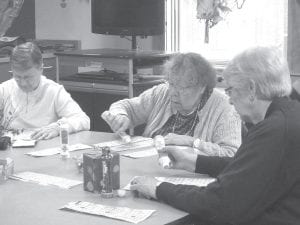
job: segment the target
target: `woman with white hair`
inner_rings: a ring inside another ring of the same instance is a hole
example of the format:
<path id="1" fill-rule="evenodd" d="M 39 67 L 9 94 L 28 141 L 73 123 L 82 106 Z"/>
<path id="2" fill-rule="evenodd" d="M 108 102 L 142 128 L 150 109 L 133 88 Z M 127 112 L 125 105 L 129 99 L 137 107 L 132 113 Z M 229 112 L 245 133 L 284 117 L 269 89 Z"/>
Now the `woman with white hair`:
<path id="1" fill-rule="evenodd" d="M 300 104 L 296 101 L 290 100 L 291 84 L 288 66 L 280 51 L 276 48 L 262 47 L 256 47 L 243 52 L 232 60 L 224 72 L 225 80 L 228 86 L 227 90 L 230 100 L 243 120 L 254 124 L 250 129 L 234 158 L 226 158 L 203 156 L 177 150 L 168 145 L 165 150 L 171 157 L 174 169 L 181 169 L 208 174 L 217 179 L 205 187 L 200 187 L 184 185 L 176 185 L 164 182 L 158 182 L 155 178 L 145 177 L 137 177 L 132 182 L 132 188 L 147 197 L 157 199 L 189 213 L 195 217 L 196 223 L 213 225 L 218 224 L 263 225 L 298 225 L 300 220 Z"/>
<path id="2" fill-rule="evenodd" d="M 228 97 L 214 88 L 216 84 L 216 72 L 207 60 L 200 55 L 195 53 L 182 53 L 176 55 L 165 64 L 165 70 L 166 78 L 168 82 L 154 87 L 144 92 L 139 96 L 131 99 L 125 99 L 112 104 L 109 110 L 110 117 L 104 117 L 113 131 L 117 133 L 122 132 L 129 128 L 142 124 L 146 124 L 143 136 L 152 137 L 159 135 L 163 135 L 167 145 L 174 145 L 181 149 L 193 151 L 196 150 L 199 154 L 221 156 L 233 156 L 240 145 L 241 141 L 241 122 L 235 110 L 228 102 Z"/>

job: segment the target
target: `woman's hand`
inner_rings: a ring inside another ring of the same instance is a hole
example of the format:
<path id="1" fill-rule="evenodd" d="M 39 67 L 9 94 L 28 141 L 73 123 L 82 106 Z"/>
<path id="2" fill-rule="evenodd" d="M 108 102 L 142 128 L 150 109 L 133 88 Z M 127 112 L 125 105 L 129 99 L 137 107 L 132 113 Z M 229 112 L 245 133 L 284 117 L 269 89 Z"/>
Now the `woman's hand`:
<path id="1" fill-rule="evenodd" d="M 114 115 L 109 112 L 110 111 L 104 111 L 101 116 L 108 124 L 111 128 L 113 132 L 118 133 L 125 131 L 128 129 L 129 129 L 130 122 L 129 118 L 125 115 L 120 114 Z"/>
<path id="2" fill-rule="evenodd" d="M 35 130 L 32 134 L 31 137 L 31 139 L 38 140 L 45 140 L 53 138 L 59 135 L 59 127 L 50 126 L 46 126 Z"/>
<path id="3" fill-rule="evenodd" d="M 175 169 L 179 169 L 186 170 L 191 172 L 195 172 L 196 163 L 197 157 L 197 155 L 191 147 L 173 146 L 169 145 L 164 148 L 164 151 L 167 152 L 167 153 L 169 157 L 172 161 L 172 166 L 171 168 Z"/>
<path id="4" fill-rule="evenodd" d="M 194 138 L 190 136 L 184 135 L 180 135 L 173 133 L 169 133 L 164 137 L 166 146 L 167 145 L 171 145 L 186 146 L 193 146 L 193 144 Z"/>
<path id="5" fill-rule="evenodd" d="M 131 190 L 135 190 L 136 191 L 142 196 L 149 199 L 154 198 L 152 199 L 157 199 L 156 192 L 156 188 L 159 181 L 151 177 L 141 176 L 139 177 L 135 177 L 131 182 Z"/>

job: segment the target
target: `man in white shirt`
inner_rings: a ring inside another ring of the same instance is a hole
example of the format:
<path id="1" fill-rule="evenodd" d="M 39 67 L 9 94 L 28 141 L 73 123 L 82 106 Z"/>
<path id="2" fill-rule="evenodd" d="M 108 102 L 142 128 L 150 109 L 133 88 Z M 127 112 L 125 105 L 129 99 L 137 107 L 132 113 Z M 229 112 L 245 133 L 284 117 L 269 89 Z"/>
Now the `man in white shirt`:
<path id="1" fill-rule="evenodd" d="M 23 129 L 30 129 L 35 130 L 30 138 L 37 139 L 49 139 L 59 135 L 59 126 L 62 124 L 67 124 L 70 133 L 90 129 L 90 119 L 81 109 L 79 105 L 72 99 L 69 93 L 67 93 L 63 86 L 58 84 L 42 75 L 43 67 L 42 55 L 38 47 L 34 43 L 28 42 L 18 46 L 13 49 L 10 60 L 13 78 L 0 84 L 0 116 L 2 129 L 10 129 L 14 130 Z"/>

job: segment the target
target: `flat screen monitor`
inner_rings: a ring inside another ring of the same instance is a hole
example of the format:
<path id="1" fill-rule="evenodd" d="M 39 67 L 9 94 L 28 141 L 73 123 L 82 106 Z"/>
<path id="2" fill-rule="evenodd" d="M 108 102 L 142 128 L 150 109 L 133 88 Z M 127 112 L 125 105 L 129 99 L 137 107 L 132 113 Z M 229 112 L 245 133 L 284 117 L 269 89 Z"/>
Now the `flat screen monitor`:
<path id="1" fill-rule="evenodd" d="M 165 25 L 165 0 L 91 0 L 91 17 L 92 33 L 126 36 L 149 36 L 163 34 Z"/>

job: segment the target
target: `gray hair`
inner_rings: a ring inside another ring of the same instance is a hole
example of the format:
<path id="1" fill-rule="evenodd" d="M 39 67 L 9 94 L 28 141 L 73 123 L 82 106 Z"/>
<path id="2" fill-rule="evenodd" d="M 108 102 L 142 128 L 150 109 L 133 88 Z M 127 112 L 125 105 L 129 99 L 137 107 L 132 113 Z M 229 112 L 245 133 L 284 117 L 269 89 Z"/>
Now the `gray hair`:
<path id="1" fill-rule="evenodd" d="M 32 67 L 41 68 L 43 62 L 42 58 L 42 54 L 38 46 L 31 42 L 26 42 L 15 47 L 12 51 L 12 53 L 10 59 L 11 66 L 12 68 L 19 67 L 26 70 L 32 68 Z"/>
<path id="2" fill-rule="evenodd" d="M 283 56 L 281 51 L 275 47 L 257 47 L 246 50 L 235 57 L 229 64 L 223 73 L 225 80 L 230 81 L 234 83 L 240 88 L 244 87 L 252 81 L 256 86 L 256 94 L 259 99 L 264 100 L 272 100 L 277 97 L 289 96 L 291 92 L 291 80 L 287 62 Z"/>
<path id="3" fill-rule="evenodd" d="M 214 88 L 216 85 L 216 71 L 208 61 L 200 55 L 196 53 L 178 53 L 171 58 L 165 65 L 164 69 L 165 69 L 166 78 L 168 81 L 172 80 L 177 85 L 182 83 L 186 86 L 198 86 L 203 87 L 205 86 L 210 89 Z"/>

